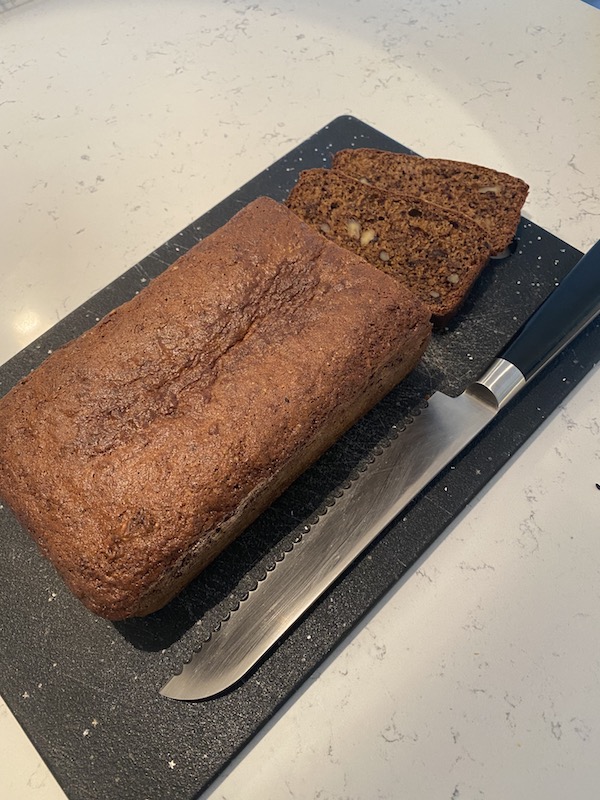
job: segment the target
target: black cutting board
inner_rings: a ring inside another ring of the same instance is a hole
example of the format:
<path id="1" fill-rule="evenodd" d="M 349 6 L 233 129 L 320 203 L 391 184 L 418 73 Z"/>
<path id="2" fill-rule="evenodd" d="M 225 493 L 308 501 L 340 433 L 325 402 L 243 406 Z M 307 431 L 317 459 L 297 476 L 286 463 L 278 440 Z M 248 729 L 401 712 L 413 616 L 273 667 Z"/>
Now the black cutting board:
<path id="1" fill-rule="evenodd" d="M 0 510 L 0 642 L 0 692 L 71 800 L 183 800 L 199 795 L 367 612 L 388 591 L 589 370 L 600 353 L 600 324 L 592 325 L 473 445 L 427 489 L 251 674 L 238 687 L 220 697 L 197 703 L 180 703 L 160 697 L 157 690 L 227 612 L 237 596 L 248 590 L 327 496 L 350 473 L 422 397 L 438 387 L 457 394 L 483 368 L 582 255 L 578 251 L 526 220 L 522 220 L 514 253 L 486 270 L 462 311 L 449 328 L 436 335 L 421 367 L 338 443 L 200 577 L 164 610 L 145 619 L 113 624 L 93 616 L 75 601 L 6 508 Z M 353 117 L 337 118 L 123 275 L 0 369 L 0 393 L 4 393 L 52 350 L 94 324 L 97 319 L 133 295 L 187 249 L 261 193 L 282 201 L 302 169 L 329 164 L 329 154 L 345 147 L 370 146 L 405 152 L 404 147 Z"/>

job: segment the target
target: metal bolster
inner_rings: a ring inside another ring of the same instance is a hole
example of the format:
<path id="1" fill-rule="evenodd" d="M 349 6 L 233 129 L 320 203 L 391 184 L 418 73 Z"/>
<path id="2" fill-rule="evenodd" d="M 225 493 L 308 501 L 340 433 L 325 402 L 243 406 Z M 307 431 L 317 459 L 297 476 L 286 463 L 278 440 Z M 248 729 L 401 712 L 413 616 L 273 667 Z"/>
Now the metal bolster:
<path id="1" fill-rule="evenodd" d="M 526 383 L 525 377 L 515 365 L 504 359 L 497 357 L 479 379 L 473 383 L 467 388 L 466 393 L 487 404 L 491 404 L 494 408 L 499 409 L 506 405 Z"/>

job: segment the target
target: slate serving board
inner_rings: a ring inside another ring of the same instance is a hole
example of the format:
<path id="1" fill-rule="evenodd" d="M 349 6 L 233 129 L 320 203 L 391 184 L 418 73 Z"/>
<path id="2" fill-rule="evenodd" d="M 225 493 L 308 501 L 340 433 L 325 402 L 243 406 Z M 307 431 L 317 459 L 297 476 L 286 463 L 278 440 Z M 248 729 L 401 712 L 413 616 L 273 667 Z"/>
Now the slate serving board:
<path id="1" fill-rule="evenodd" d="M 263 572 L 325 499 L 423 396 L 438 388 L 457 393 L 477 375 L 582 255 L 578 251 L 526 220 L 522 220 L 514 253 L 486 270 L 463 310 L 449 328 L 437 334 L 420 368 L 344 437 L 197 580 L 164 610 L 142 620 L 114 624 L 92 616 L 72 597 L 6 508 L 0 508 L 0 692 L 71 800 L 183 800 L 201 795 L 227 764 L 429 546 L 591 368 L 600 353 L 600 324 L 593 325 L 449 468 L 443 472 L 242 683 L 225 695 L 198 703 L 180 703 L 160 697 L 157 690 Z M 329 164 L 329 153 L 345 147 L 370 146 L 406 152 L 406 148 L 351 116 L 337 118 L 124 274 L 0 369 L 1 395 L 54 349 L 86 329 L 115 306 L 127 300 L 182 253 L 261 193 L 283 201 L 301 169 Z"/>

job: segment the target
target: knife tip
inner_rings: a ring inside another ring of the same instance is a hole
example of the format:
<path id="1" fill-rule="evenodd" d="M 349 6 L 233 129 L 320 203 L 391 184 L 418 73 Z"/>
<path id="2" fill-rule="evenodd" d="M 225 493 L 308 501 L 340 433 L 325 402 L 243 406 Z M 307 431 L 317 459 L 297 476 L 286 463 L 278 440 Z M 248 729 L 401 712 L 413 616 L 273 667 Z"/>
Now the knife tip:
<path id="1" fill-rule="evenodd" d="M 213 697 L 228 689 L 230 685 L 225 681 L 218 679 L 211 680 L 207 676 L 201 681 L 195 673 L 189 669 L 186 664 L 181 672 L 172 676 L 159 690 L 159 694 L 164 697 L 171 700 L 193 702 L 191 701 L 205 700 Z"/>
<path id="2" fill-rule="evenodd" d="M 186 701 L 192 701 L 200 699 L 203 699 L 202 696 L 197 696 L 197 692 L 192 695 L 184 690 L 178 685 L 177 678 L 179 676 L 175 676 L 159 689 L 159 693 L 161 696 L 171 700 Z"/>

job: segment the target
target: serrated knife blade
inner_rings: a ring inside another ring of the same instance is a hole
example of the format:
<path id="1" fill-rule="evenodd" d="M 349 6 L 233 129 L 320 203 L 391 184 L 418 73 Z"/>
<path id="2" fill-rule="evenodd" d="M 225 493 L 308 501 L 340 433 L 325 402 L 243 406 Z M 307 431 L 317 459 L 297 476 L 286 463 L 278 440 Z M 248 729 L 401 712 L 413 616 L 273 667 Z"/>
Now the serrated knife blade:
<path id="1" fill-rule="evenodd" d="M 267 574 L 191 658 L 159 691 L 167 698 L 189 701 L 210 698 L 236 685 L 398 514 L 476 437 L 531 379 L 600 313 L 600 241 L 578 263 L 526 323 L 486 371 L 457 398 L 435 392 L 420 412 L 414 415 L 403 430 L 393 434 L 368 465 L 349 480 L 338 498 Z"/>

